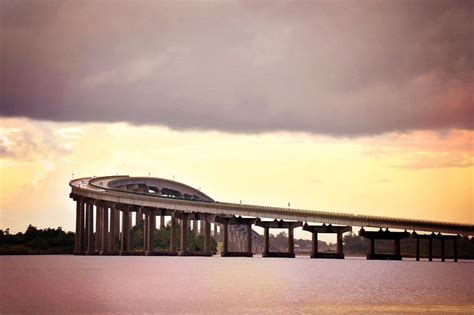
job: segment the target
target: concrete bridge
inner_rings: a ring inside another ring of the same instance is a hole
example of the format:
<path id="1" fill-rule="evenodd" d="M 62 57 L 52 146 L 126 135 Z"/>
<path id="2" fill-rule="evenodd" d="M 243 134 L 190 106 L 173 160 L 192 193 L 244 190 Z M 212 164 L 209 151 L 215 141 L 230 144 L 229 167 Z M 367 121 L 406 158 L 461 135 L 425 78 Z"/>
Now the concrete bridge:
<path id="1" fill-rule="evenodd" d="M 466 237 L 474 235 L 474 225 L 431 221 L 348 214 L 320 211 L 217 202 L 199 190 L 178 182 L 165 179 L 148 177 L 111 176 L 107 177 L 94 177 L 75 179 L 70 182 L 71 192 L 70 197 L 76 201 L 76 254 L 129 255 L 190 255 L 211 256 L 211 223 L 216 237 L 219 230 L 223 243 L 222 256 L 234 256 L 252 257 L 254 250 L 253 242 L 256 238 L 260 240 L 252 228 L 254 224 L 264 229 L 262 257 L 294 257 L 293 229 L 300 226 L 313 235 L 312 258 L 343 258 L 342 233 L 352 231 L 352 226 L 363 227 L 359 234 L 371 241 L 367 259 L 401 259 L 399 242 L 401 238 L 410 236 L 407 230 L 413 231 L 412 236 L 416 238 L 441 239 L 444 247 L 444 240 L 452 240 L 454 244 L 455 262 L 457 258 L 457 240 L 462 236 Z M 171 237 L 169 249 L 159 251 L 154 249 L 153 234 L 158 216 L 160 220 L 160 228 L 164 228 L 164 218 L 169 216 L 171 223 Z M 269 242 L 269 232 L 271 228 L 288 228 L 288 252 L 272 252 Z M 136 215 L 136 223 L 144 223 L 144 236 L 143 251 L 130 251 L 131 215 Z M 318 233 L 335 233 L 337 237 L 337 253 L 332 255 L 319 254 L 317 246 Z M 188 248 L 188 235 L 190 228 L 198 230 L 204 237 L 204 250 L 200 252 L 191 252 Z M 394 239 L 394 253 L 389 255 L 374 253 L 374 239 Z M 229 231 L 240 231 L 246 234 L 244 245 L 230 248 Z M 364 228 L 380 228 L 379 232 L 367 232 Z M 180 225 L 180 244 L 177 244 L 178 221 Z M 405 232 L 391 232 L 388 228 L 405 230 Z M 115 247 L 119 242 L 120 248 Z M 419 234 L 420 231 L 428 234 Z"/>

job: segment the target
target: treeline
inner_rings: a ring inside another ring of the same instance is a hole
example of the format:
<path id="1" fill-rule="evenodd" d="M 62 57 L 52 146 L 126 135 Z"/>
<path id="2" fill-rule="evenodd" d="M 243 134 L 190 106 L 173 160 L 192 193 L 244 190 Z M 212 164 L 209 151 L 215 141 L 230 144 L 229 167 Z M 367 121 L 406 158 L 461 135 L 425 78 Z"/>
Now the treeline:
<path id="1" fill-rule="evenodd" d="M 41 229 L 29 225 L 25 233 L 10 234 L 9 230 L 0 230 L 0 255 L 31 254 L 72 254 L 74 250 L 75 236 L 74 232 L 65 232 L 59 226 L 56 230 L 51 228 Z M 344 253 L 348 256 L 366 256 L 368 248 L 368 241 L 355 234 L 346 234 L 343 238 Z M 168 224 L 164 229 L 154 231 L 154 250 L 165 250 L 169 248 L 172 227 Z M 474 238 L 469 239 L 464 238 L 457 241 L 458 247 L 458 258 L 474 259 Z M 139 250 L 143 249 L 143 224 L 138 224 L 131 229 L 131 250 Z M 270 243 L 273 250 L 287 251 L 288 239 L 286 232 L 282 232 L 276 235 L 270 235 Z M 403 257 L 414 257 L 416 253 L 416 240 L 412 238 L 401 239 L 400 248 Z M 202 251 L 204 247 L 204 239 L 202 235 L 189 232 L 188 237 L 189 251 Z M 304 239 L 295 239 L 295 253 L 300 254 L 306 254 L 310 252 L 312 247 L 312 241 Z M 375 244 L 376 253 L 391 253 L 393 249 L 393 241 L 378 240 Z M 336 244 L 328 244 L 322 241 L 318 241 L 318 248 L 320 252 L 336 252 Z M 433 257 L 441 257 L 441 240 L 433 240 Z M 448 258 L 453 256 L 453 241 L 448 239 L 445 243 L 445 251 Z M 420 252 L 422 257 L 428 257 L 428 240 L 421 240 Z M 217 241 L 212 237 L 211 246 L 213 252 L 217 253 Z M 178 223 L 177 232 L 177 242 L 179 251 L 180 237 L 180 227 Z M 117 239 L 117 248 L 119 248 L 119 243 Z"/>
<path id="2" fill-rule="evenodd" d="M 155 229 L 153 234 L 154 246 L 154 250 L 168 250 L 170 245 L 171 239 L 171 224 L 172 223 L 168 222 L 164 229 Z M 131 231 L 130 240 L 130 246 L 132 250 L 143 250 L 143 233 L 144 229 L 143 227 L 144 223 L 142 222 L 132 227 Z M 191 251 L 204 251 L 204 236 L 202 235 L 191 232 L 189 231 L 187 241 L 188 239 L 188 249 Z M 176 235 L 177 239 L 177 247 L 179 251 L 181 229 L 180 224 L 178 222 L 177 227 Z M 215 255 L 217 248 L 217 243 L 214 238 L 211 238 L 211 249 Z"/>
<path id="3" fill-rule="evenodd" d="M 49 228 L 43 229 L 39 229 L 34 226 L 29 225 L 25 233 L 10 234 L 9 229 L 4 230 L 0 230 L 0 255 L 22 255 L 45 254 L 73 254 L 75 243 L 75 232 L 64 232 L 60 226 L 56 229 Z M 171 237 L 171 227 L 169 224 L 162 230 L 155 229 L 154 234 L 154 250 L 168 250 Z M 132 250 L 143 250 L 143 223 L 133 226 L 130 235 L 130 244 Z M 188 248 L 192 251 L 204 251 L 204 236 L 193 233 L 188 233 Z M 216 254 L 217 243 L 212 237 L 211 242 L 211 249 Z M 180 226 L 178 223 L 177 230 L 177 242 L 179 250 L 180 238 Z M 120 242 L 117 240 L 116 248 L 120 248 Z"/>
<path id="4" fill-rule="evenodd" d="M 75 235 L 73 232 L 65 232 L 59 227 L 56 229 L 49 228 L 43 229 L 38 229 L 30 224 L 25 232 L 25 233 L 20 232 L 16 234 L 10 234 L 9 229 L 4 230 L 0 230 L 0 255 L 11 255 L 20 254 L 24 255 L 33 254 L 72 254 L 74 249 Z"/>

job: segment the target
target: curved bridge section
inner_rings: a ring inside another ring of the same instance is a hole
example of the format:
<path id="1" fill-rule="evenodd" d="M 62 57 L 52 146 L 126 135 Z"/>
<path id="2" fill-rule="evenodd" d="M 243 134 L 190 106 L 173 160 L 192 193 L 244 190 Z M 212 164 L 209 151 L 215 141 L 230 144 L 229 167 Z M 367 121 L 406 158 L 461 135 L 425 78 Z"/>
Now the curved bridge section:
<path id="1" fill-rule="evenodd" d="M 195 254 L 210 255 L 210 223 L 214 224 L 214 233 L 217 225 L 223 235 L 223 255 L 227 251 L 229 226 L 247 226 L 247 234 L 252 235 L 252 225 L 256 223 L 265 225 L 266 236 L 270 227 L 289 225 L 289 235 L 293 236 L 293 228 L 304 223 L 323 223 L 323 227 L 339 225 L 350 227 L 354 226 L 393 229 L 442 233 L 459 234 L 466 236 L 474 235 L 474 225 L 432 221 L 348 214 L 313 210 L 295 209 L 217 202 L 199 190 L 184 184 L 166 179 L 146 177 L 111 176 L 75 179 L 70 182 L 71 196 L 77 203 L 76 232 L 76 253 L 115 253 L 130 254 L 129 244 L 130 219 L 132 214 L 136 215 L 136 222 L 144 222 L 145 231 L 144 244 L 144 253 L 157 254 L 152 247 L 153 231 L 156 226 L 156 216 L 161 218 L 160 226 L 164 226 L 164 217 L 169 216 L 171 220 L 171 242 L 168 254 L 177 254 L 186 255 L 191 254 L 187 248 L 187 231 L 191 222 L 201 222 L 201 232 L 204 236 L 204 252 Z M 247 251 L 241 256 L 252 256 L 252 237 L 247 237 Z M 181 233 L 179 251 L 177 251 L 177 234 L 178 220 Z M 100 246 L 101 251 L 93 248 L 92 239 L 95 235 L 95 239 L 103 238 L 101 242 L 95 242 L 96 247 Z M 121 235 L 119 252 L 115 247 L 117 242 L 110 240 Z M 260 219 L 269 219 L 279 223 L 265 223 Z M 289 251 L 293 248 L 292 240 L 289 240 Z M 292 257 L 295 255 L 286 253 L 281 257 Z M 95 234 L 93 228 L 93 219 L 96 218 Z M 96 216 L 92 216 L 94 205 L 96 209 Z M 319 228 L 311 228 L 310 231 L 319 231 Z M 330 228 L 336 231 L 348 229 Z M 235 251 L 230 256 L 239 255 Z M 268 243 L 264 248 L 270 249 Z M 317 252 L 312 255 L 318 257 Z"/>

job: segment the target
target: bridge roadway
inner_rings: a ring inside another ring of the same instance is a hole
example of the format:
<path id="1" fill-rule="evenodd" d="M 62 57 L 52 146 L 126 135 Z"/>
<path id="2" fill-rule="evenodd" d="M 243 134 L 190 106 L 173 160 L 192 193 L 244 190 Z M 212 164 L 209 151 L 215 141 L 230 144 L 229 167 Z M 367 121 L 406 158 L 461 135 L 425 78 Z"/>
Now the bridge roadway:
<path id="1" fill-rule="evenodd" d="M 443 233 L 460 234 L 464 236 L 474 236 L 474 224 L 463 224 L 424 220 L 407 219 L 399 218 L 341 213 L 323 211 L 298 209 L 220 202 L 199 201 L 165 197 L 150 193 L 126 191 L 109 187 L 110 183 L 118 179 L 127 179 L 128 176 L 95 177 L 75 179 L 70 182 L 73 196 L 77 196 L 119 204 L 131 205 L 191 213 L 204 213 L 213 215 L 234 216 L 245 216 L 259 218 L 265 218 L 296 221 L 309 223 L 314 222 L 337 225 L 383 228 L 390 228 L 414 231 L 422 231 Z M 151 178 L 142 177 L 146 180 Z"/>

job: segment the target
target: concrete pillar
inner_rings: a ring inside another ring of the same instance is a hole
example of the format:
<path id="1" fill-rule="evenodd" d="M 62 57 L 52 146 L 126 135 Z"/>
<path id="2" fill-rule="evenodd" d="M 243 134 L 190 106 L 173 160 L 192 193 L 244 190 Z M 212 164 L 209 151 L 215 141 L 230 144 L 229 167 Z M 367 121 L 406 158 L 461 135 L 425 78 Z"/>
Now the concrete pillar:
<path id="1" fill-rule="evenodd" d="M 190 220 L 189 223 L 189 227 L 192 233 L 195 233 L 196 231 L 196 221 L 194 220 Z"/>
<path id="2" fill-rule="evenodd" d="M 441 238 L 441 261 L 443 261 L 444 263 L 445 259 L 445 239 L 443 238 Z"/>
<path id="3" fill-rule="evenodd" d="M 248 253 L 252 253 L 252 223 L 249 222 L 247 226 L 247 251 Z"/>
<path id="4" fill-rule="evenodd" d="M 144 221 L 143 238 L 143 250 L 146 251 L 144 252 L 149 251 L 148 244 L 149 246 L 149 235 L 148 231 L 149 227 L 149 214 L 147 211 L 144 216 L 145 217 Z"/>
<path id="5" fill-rule="evenodd" d="M 290 226 L 288 229 L 288 252 L 292 254 L 294 254 L 294 238 L 293 231 L 294 231 L 292 227 Z"/>
<path id="6" fill-rule="evenodd" d="M 416 238 L 416 261 L 419 261 L 420 259 L 420 239 L 418 238 Z"/>
<path id="7" fill-rule="evenodd" d="M 135 214 L 135 226 L 140 226 L 138 225 L 144 224 L 143 214 L 139 211 L 136 211 Z"/>
<path id="8" fill-rule="evenodd" d="M 130 214 L 127 210 L 123 210 L 125 211 L 122 211 L 122 234 L 121 251 L 124 252 L 129 252 L 130 250 Z"/>
<path id="9" fill-rule="evenodd" d="M 84 209 L 82 222 L 82 226 L 81 245 L 81 252 L 85 253 L 87 250 L 88 228 L 87 230 L 87 203 L 86 203 L 83 205 Z"/>
<path id="10" fill-rule="evenodd" d="M 375 241 L 374 239 L 370 239 L 369 253 L 370 255 L 374 255 L 375 253 Z"/>
<path id="11" fill-rule="evenodd" d="M 87 223 L 87 251 L 88 255 L 93 253 L 95 249 L 93 239 L 93 205 L 89 203 L 88 205 L 87 203 L 87 219 L 86 217 Z"/>
<path id="12" fill-rule="evenodd" d="M 314 232 L 312 234 L 312 250 L 311 255 L 312 257 L 316 257 L 318 253 L 318 233 Z"/>
<path id="13" fill-rule="evenodd" d="M 108 227 L 109 223 L 108 212 L 108 207 L 104 207 L 102 210 L 102 220 L 101 218 L 102 225 L 101 229 L 102 233 L 101 242 L 101 252 L 106 254 L 109 250 L 109 238 Z"/>
<path id="14" fill-rule="evenodd" d="M 268 227 L 264 227 L 264 253 L 269 253 L 270 246 L 269 241 L 270 243 L 269 236 L 269 229 Z"/>
<path id="15" fill-rule="evenodd" d="M 453 242 L 453 258 L 454 262 L 457 262 L 458 260 L 458 254 L 457 243 L 457 239 L 454 239 Z"/>
<path id="16" fill-rule="evenodd" d="M 156 228 L 156 215 L 155 210 L 151 210 L 149 214 L 148 227 L 148 236 L 147 241 L 148 239 L 147 251 L 152 252 L 153 252 L 154 248 L 154 232 Z"/>
<path id="17" fill-rule="evenodd" d="M 183 253 L 188 251 L 188 243 L 187 239 L 188 235 L 188 215 L 187 213 L 183 213 L 183 217 L 181 225 L 181 248 L 180 248 Z"/>
<path id="18" fill-rule="evenodd" d="M 176 251 L 177 243 L 177 227 L 176 220 L 173 215 L 171 218 L 171 225 L 170 248 L 171 251 Z"/>
<path id="19" fill-rule="evenodd" d="M 162 211 L 160 217 L 160 230 L 164 230 L 165 228 L 165 218 L 164 211 Z"/>
<path id="20" fill-rule="evenodd" d="M 204 234 L 204 251 L 207 252 L 211 252 L 211 230 L 210 223 L 206 220 L 202 220 L 201 223 L 201 228 L 204 228 L 203 232 Z"/>
<path id="21" fill-rule="evenodd" d="M 112 206 L 110 209 L 110 230 L 109 249 L 111 252 L 115 252 L 117 250 L 116 247 L 116 236 L 117 238 L 116 229 L 116 221 L 117 211 L 115 210 L 115 206 Z"/>
<path id="22" fill-rule="evenodd" d="M 205 235 L 205 231 L 206 227 L 205 229 L 206 222 L 205 220 L 201 220 L 200 223 L 200 227 L 199 227 L 200 229 L 199 234 L 201 235 Z"/>
<path id="23" fill-rule="evenodd" d="M 102 207 L 100 207 L 96 206 L 96 212 L 95 210 L 96 215 L 96 219 L 95 235 L 95 248 L 98 250 L 102 249 L 101 248 L 101 240 L 102 234 L 101 230 L 102 224 Z"/>
<path id="24" fill-rule="evenodd" d="M 429 238 L 429 261 L 432 261 L 432 240 L 433 239 Z"/>
<path id="25" fill-rule="evenodd" d="M 114 210 L 115 212 L 115 230 L 114 235 L 115 233 L 115 239 L 114 241 L 116 245 L 114 246 L 117 246 L 120 242 L 120 210 Z"/>
<path id="26" fill-rule="evenodd" d="M 218 241 L 217 237 L 218 235 L 217 224 L 215 223 L 213 223 L 213 231 L 215 240 Z"/>
<path id="27" fill-rule="evenodd" d="M 226 222 L 223 226 L 224 231 L 223 232 L 224 239 L 223 242 L 223 250 L 225 253 L 229 251 L 229 238 L 228 223 Z"/>
<path id="28" fill-rule="evenodd" d="M 401 255 L 400 244 L 400 239 L 395 239 L 394 242 L 394 254 L 397 255 Z"/>
<path id="29" fill-rule="evenodd" d="M 343 248 L 342 233 L 337 233 L 337 253 L 338 255 L 342 255 L 343 253 Z"/>
<path id="30" fill-rule="evenodd" d="M 76 219 L 75 240 L 75 253 L 76 255 L 81 253 L 82 249 L 82 235 L 84 222 L 83 217 L 84 219 L 84 204 L 82 200 L 83 199 L 78 199 L 76 203 Z"/>

